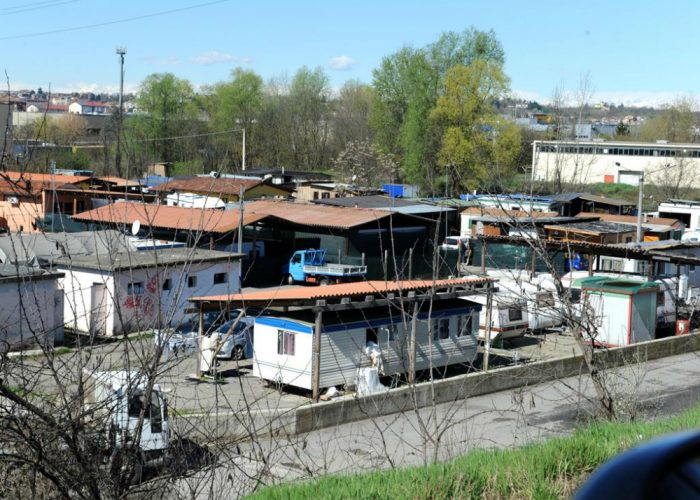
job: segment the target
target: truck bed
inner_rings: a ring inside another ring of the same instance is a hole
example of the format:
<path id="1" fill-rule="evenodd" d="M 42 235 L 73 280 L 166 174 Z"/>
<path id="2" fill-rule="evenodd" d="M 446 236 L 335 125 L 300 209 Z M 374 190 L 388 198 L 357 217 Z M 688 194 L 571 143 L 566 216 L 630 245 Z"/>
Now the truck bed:
<path id="1" fill-rule="evenodd" d="M 304 273 L 310 275 L 317 275 L 339 277 L 364 276 L 367 272 L 367 266 L 356 266 L 350 265 L 329 263 L 321 266 L 304 265 L 303 268 Z"/>

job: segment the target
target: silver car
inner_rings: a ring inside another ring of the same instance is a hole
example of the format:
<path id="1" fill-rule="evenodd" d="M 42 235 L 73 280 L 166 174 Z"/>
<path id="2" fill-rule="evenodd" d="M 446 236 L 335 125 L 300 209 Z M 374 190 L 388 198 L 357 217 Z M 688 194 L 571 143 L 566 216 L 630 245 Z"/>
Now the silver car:
<path id="1" fill-rule="evenodd" d="M 236 360 L 249 359 L 253 357 L 253 335 L 254 317 L 242 317 L 229 334 L 235 320 L 231 320 L 218 327 L 212 335 L 219 335 L 219 342 L 224 341 L 217 354 L 217 359 L 229 359 Z"/>

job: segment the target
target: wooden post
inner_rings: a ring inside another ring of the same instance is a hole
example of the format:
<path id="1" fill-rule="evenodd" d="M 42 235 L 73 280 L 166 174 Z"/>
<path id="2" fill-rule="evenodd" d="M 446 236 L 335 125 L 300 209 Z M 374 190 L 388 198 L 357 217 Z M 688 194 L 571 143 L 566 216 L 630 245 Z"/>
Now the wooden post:
<path id="1" fill-rule="evenodd" d="M 534 279 L 536 273 L 537 253 L 535 247 L 531 247 L 532 254 L 531 259 L 531 265 L 530 280 Z"/>
<path id="2" fill-rule="evenodd" d="M 312 398 L 314 403 L 319 402 L 320 392 L 320 361 L 321 339 L 322 317 L 322 313 L 320 309 L 316 313 L 312 345 Z M 325 301 L 317 301 L 317 306 L 325 306 Z"/>
<path id="3" fill-rule="evenodd" d="M 492 308 L 492 286 L 488 285 L 487 288 L 487 292 L 486 311 L 485 315 L 486 321 L 485 344 L 484 355 L 483 367 L 483 371 L 488 371 L 489 367 L 490 350 L 491 348 L 490 344 L 491 340 Z"/>
<path id="4" fill-rule="evenodd" d="M 653 259 L 648 260 L 648 265 L 647 276 L 649 281 L 653 281 L 654 271 L 654 263 Z"/>
<path id="5" fill-rule="evenodd" d="M 676 262 L 676 291 L 674 304 L 675 308 L 675 319 L 676 325 L 678 320 L 678 314 L 680 295 L 681 290 L 680 287 L 680 263 Z M 664 298 L 664 304 L 665 302 L 665 296 Z"/>
<path id="6" fill-rule="evenodd" d="M 481 242 L 481 273 L 482 275 L 486 275 L 486 242 L 482 237 Z"/>
<path id="7" fill-rule="evenodd" d="M 593 276 L 593 267 L 594 259 L 592 254 L 588 254 L 588 276 Z"/>
<path id="8" fill-rule="evenodd" d="M 202 305 L 200 302 L 198 317 L 199 321 L 198 330 L 197 344 L 199 348 L 197 355 L 197 376 L 202 378 L 203 374 L 201 363 L 202 353 L 203 347 L 202 342 L 204 335 L 204 313 L 202 309 Z"/>
<path id="9" fill-rule="evenodd" d="M 242 253 L 243 245 L 243 232 L 244 210 L 244 187 L 241 183 L 239 194 L 239 210 L 238 237 L 237 251 L 240 255 Z"/>
<path id="10" fill-rule="evenodd" d="M 338 248 L 338 258 L 337 263 L 340 264 L 341 264 L 341 250 L 342 249 Z"/>
<path id="11" fill-rule="evenodd" d="M 73 215 L 77 214 L 77 199 L 74 195 L 72 202 L 72 213 Z"/>
<path id="12" fill-rule="evenodd" d="M 411 320 L 411 326 L 409 342 L 409 365 L 408 380 L 409 384 L 415 384 L 416 360 L 416 341 L 417 319 L 419 306 L 418 299 L 414 296 L 413 314 Z"/>
<path id="13" fill-rule="evenodd" d="M 409 254 L 408 273 L 408 279 L 411 280 L 412 278 L 413 257 L 413 247 L 409 247 Z"/>
<path id="14" fill-rule="evenodd" d="M 365 266 L 365 254 L 366 253 L 362 252 L 361 257 L 361 265 L 364 266 Z"/>
<path id="15" fill-rule="evenodd" d="M 383 264 L 384 276 L 384 280 L 387 281 L 388 279 L 388 250 L 384 250 L 384 260 Z"/>

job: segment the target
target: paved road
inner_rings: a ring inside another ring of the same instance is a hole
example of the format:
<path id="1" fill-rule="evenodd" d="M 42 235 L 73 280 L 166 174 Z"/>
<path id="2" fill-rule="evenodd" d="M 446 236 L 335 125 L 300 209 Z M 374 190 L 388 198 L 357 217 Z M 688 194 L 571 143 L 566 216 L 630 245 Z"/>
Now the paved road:
<path id="1" fill-rule="evenodd" d="M 215 469 L 198 473 L 173 485 L 180 494 L 193 498 L 227 497 L 248 492 L 261 480 L 267 483 L 308 478 L 329 473 L 346 473 L 422 464 L 435 458 L 445 460 L 477 448 L 512 447 L 570 432 L 589 417 L 591 406 L 585 397 L 591 397 L 593 392 L 587 378 L 583 376 L 477 397 L 416 412 L 382 417 L 369 421 L 351 423 L 291 438 L 268 438 L 257 442 L 228 445 L 220 455 L 222 465 Z M 653 417 L 673 413 L 697 403 L 700 399 L 700 354 L 686 354 L 615 370 L 609 374 L 611 387 L 627 401 L 636 403 L 645 416 Z"/>

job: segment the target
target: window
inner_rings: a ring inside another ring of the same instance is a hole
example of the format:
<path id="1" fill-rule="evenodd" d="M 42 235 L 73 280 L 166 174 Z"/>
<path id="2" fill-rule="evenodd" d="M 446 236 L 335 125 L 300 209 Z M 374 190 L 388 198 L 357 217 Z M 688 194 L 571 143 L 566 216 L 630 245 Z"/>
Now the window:
<path id="1" fill-rule="evenodd" d="M 170 278 L 168 278 L 164 280 L 162 286 L 162 290 L 165 291 L 171 290 L 172 284 L 172 282 Z"/>
<path id="2" fill-rule="evenodd" d="M 366 331 L 366 345 L 371 342 L 378 344 L 378 336 L 377 329 L 375 328 L 367 328 Z"/>
<path id="3" fill-rule="evenodd" d="M 325 193 L 322 193 L 321 197 L 323 198 L 321 199 L 326 199 L 330 198 L 330 193 L 326 192 L 324 192 Z"/>
<path id="4" fill-rule="evenodd" d="M 517 321 L 522 320 L 523 316 L 523 312 L 522 309 L 518 308 L 509 308 L 508 311 L 508 317 L 509 321 Z"/>
<path id="5" fill-rule="evenodd" d="M 282 330 L 278 330 L 278 344 L 277 349 L 278 355 L 286 355 L 293 356 L 295 353 L 295 335 L 293 332 Z"/>
<path id="6" fill-rule="evenodd" d="M 314 191 L 313 194 L 313 199 L 315 200 L 319 198 L 319 193 L 318 191 Z"/>
<path id="7" fill-rule="evenodd" d="M 141 295 L 144 293 L 144 289 L 143 284 L 142 282 L 132 282 L 127 285 L 127 294 L 130 295 Z"/>
<path id="8" fill-rule="evenodd" d="M 660 306 L 664 306 L 665 304 L 665 298 L 664 291 L 662 290 L 657 292 L 657 307 Z"/>
<path id="9" fill-rule="evenodd" d="M 443 318 L 441 319 L 437 319 L 433 321 L 433 340 L 443 340 L 449 338 L 449 318 Z"/>
<path id="10" fill-rule="evenodd" d="M 215 273 L 214 275 L 213 282 L 215 285 L 218 284 L 223 284 L 228 282 L 228 274 L 226 273 Z"/>
<path id="11" fill-rule="evenodd" d="M 473 315 L 469 314 L 463 316 L 457 316 L 457 337 L 468 336 L 472 334 L 473 326 L 472 321 L 473 323 Z"/>
<path id="12" fill-rule="evenodd" d="M 195 275 L 188 275 L 187 278 L 187 284 L 188 288 L 192 288 L 197 286 L 197 276 Z"/>

